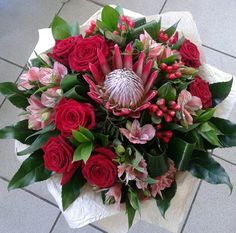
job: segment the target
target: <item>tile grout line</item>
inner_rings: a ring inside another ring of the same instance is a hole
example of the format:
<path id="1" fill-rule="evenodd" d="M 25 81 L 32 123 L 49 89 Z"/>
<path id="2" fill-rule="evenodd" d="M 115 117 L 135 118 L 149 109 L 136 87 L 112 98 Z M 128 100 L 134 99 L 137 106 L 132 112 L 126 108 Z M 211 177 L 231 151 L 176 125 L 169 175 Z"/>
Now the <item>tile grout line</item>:
<path id="1" fill-rule="evenodd" d="M 219 156 L 214 154 L 213 152 L 212 155 L 213 156 L 228 163 L 234 166 L 236 166 L 236 164 Z"/>
<path id="2" fill-rule="evenodd" d="M 159 12 L 159 14 L 161 14 L 167 2 L 167 0 L 165 0 L 165 1 L 162 6 Z"/>
<path id="3" fill-rule="evenodd" d="M 60 211 L 56 218 L 49 232 L 50 233 L 52 233 L 61 215 L 61 213 Z"/>
<path id="4" fill-rule="evenodd" d="M 102 4 L 94 0 L 85 0 L 88 1 L 102 7 L 105 5 L 103 4 Z"/>
<path id="5" fill-rule="evenodd" d="M 108 233 L 108 232 L 100 228 L 95 225 L 90 223 L 91 224 L 87 224 L 90 226 L 98 230 L 103 233 Z"/>
<path id="6" fill-rule="evenodd" d="M 191 204 L 188 212 L 183 225 L 181 229 L 180 233 L 183 233 L 186 225 L 187 223 L 191 212 L 197 196 L 199 192 L 202 182 L 203 181 L 200 181 L 197 189 L 192 202 Z"/>
<path id="7" fill-rule="evenodd" d="M 16 66 L 20 68 L 24 68 L 24 66 L 22 66 L 14 62 L 2 57 L 0 57 L 0 60 L 2 60 L 12 65 Z"/>

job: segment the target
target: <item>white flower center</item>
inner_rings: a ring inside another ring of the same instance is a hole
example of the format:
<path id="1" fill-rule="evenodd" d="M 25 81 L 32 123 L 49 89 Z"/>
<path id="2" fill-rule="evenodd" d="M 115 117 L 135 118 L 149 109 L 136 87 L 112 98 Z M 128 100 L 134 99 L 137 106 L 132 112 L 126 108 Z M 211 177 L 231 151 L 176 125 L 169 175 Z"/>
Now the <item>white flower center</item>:
<path id="1" fill-rule="evenodd" d="M 143 97 L 144 95 L 144 85 L 142 79 L 138 76 L 131 70 L 130 70 L 126 68 L 122 69 L 117 69 L 113 71 L 106 75 L 106 79 L 105 80 L 104 85 L 106 92 L 109 96 L 109 100 L 112 104 L 116 104 L 120 107 L 129 107 L 131 108 L 136 107 Z"/>

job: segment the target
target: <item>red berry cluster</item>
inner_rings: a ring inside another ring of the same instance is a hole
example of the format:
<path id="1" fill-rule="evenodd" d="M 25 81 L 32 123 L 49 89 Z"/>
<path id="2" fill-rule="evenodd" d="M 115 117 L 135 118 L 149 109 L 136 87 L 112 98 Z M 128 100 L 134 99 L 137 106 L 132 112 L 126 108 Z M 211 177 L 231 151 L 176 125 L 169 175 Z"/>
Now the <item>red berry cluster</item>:
<path id="1" fill-rule="evenodd" d="M 121 16 L 120 17 L 120 22 L 117 26 L 117 28 L 118 30 L 113 31 L 113 34 L 118 35 L 120 30 L 122 32 L 124 33 L 133 28 L 134 28 L 135 24 L 135 22 L 131 20 L 127 17 L 123 15 Z"/>
<path id="2" fill-rule="evenodd" d="M 169 38 L 167 34 L 165 34 L 163 30 L 160 30 L 158 37 L 158 40 L 164 43 L 166 43 L 167 42 Z"/>
<path id="3" fill-rule="evenodd" d="M 86 34 L 88 35 L 92 35 L 93 34 L 96 27 L 96 23 L 93 19 L 90 23 L 90 25 L 88 29 L 86 30 L 85 31 Z"/>
<path id="4" fill-rule="evenodd" d="M 164 143 L 168 143 L 172 137 L 173 136 L 173 132 L 169 130 L 164 130 L 166 131 L 159 131 L 156 133 L 156 137 L 163 140 Z"/>
<path id="5" fill-rule="evenodd" d="M 160 66 L 161 70 L 165 71 L 169 74 L 167 74 L 169 80 L 172 80 L 180 78 L 182 75 L 179 69 L 179 67 L 180 69 L 179 64 L 175 63 L 174 64 L 169 66 L 165 63 L 161 63 Z"/>

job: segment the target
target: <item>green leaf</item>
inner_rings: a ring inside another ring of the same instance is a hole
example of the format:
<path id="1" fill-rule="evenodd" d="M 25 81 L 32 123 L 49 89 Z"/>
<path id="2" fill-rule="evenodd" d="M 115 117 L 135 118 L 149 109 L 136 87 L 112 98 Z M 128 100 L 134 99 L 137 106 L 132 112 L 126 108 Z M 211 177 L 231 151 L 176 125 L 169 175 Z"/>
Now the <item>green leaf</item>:
<path id="1" fill-rule="evenodd" d="M 180 20 L 179 21 L 164 31 L 164 33 L 168 35 L 169 39 L 172 35 L 174 35 L 175 32 L 177 28 L 178 24 Z"/>
<path id="2" fill-rule="evenodd" d="M 140 203 L 137 193 L 130 188 L 129 189 L 128 196 L 130 201 L 130 205 L 131 205 L 133 209 L 138 210 L 140 210 Z"/>
<path id="3" fill-rule="evenodd" d="M 76 85 L 78 86 L 75 86 L 71 89 L 64 93 L 64 96 L 68 98 L 76 100 L 80 102 L 86 102 L 88 101 L 86 97 L 82 96 L 83 92 L 87 89 L 85 87 L 81 85 Z"/>
<path id="4" fill-rule="evenodd" d="M 126 202 L 126 213 L 128 217 L 128 224 L 129 228 L 132 226 L 136 211 L 132 206 L 130 203 L 129 199 L 127 199 Z"/>
<path id="5" fill-rule="evenodd" d="M 8 190 L 16 189 L 17 188 L 21 188 L 29 185 L 32 183 L 41 181 L 45 180 L 49 178 L 52 172 L 45 169 L 42 155 L 41 151 L 37 153 L 33 154 L 24 161 L 19 169 L 9 183 L 8 188 Z"/>
<path id="6" fill-rule="evenodd" d="M 158 96 L 159 98 L 163 98 L 167 101 L 175 100 L 176 98 L 176 89 L 172 86 L 170 82 L 167 82 L 158 89 Z"/>
<path id="7" fill-rule="evenodd" d="M 121 36 L 113 34 L 111 31 L 105 31 L 105 34 L 104 32 L 105 37 L 109 40 L 111 40 L 116 43 L 120 45 L 123 45 L 125 41 L 124 42 L 124 38 L 121 37 Z"/>
<path id="8" fill-rule="evenodd" d="M 77 141 L 81 143 L 92 142 L 94 141 L 94 137 L 92 133 L 89 130 L 85 129 L 85 131 L 81 130 L 83 127 L 80 127 L 79 131 L 73 130 L 72 129 L 72 134 Z"/>
<path id="9" fill-rule="evenodd" d="M 17 86 L 15 83 L 7 82 L 2 82 L 4 83 L 0 83 L 0 93 L 6 97 L 12 104 L 18 108 L 22 108 L 25 109 L 29 104 L 27 99 L 29 96 L 29 95 L 22 91 L 18 90 Z"/>
<path id="10" fill-rule="evenodd" d="M 78 170 L 73 176 L 69 182 L 62 186 L 62 193 L 61 191 L 62 201 L 63 211 L 65 211 L 76 199 L 80 194 L 82 189 L 86 182 L 81 172 L 81 170 Z"/>
<path id="11" fill-rule="evenodd" d="M 99 20 L 96 21 L 96 26 L 102 30 L 104 31 L 109 30 L 109 27 L 103 22 Z"/>
<path id="12" fill-rule="evenodd" d="M 109 140 L 109 135 L 107 135 L 100 133 L 93 133 L 93 134 L 95 138 L 95 143 L 104 147 L 106 147 L 108 145 L 109 141 L 108 138 Z"/>
<path id="13" fill-rule="evenodd" d="M 170 141 L 168 147 L 168 152 L 167 152 L 170 157 L 171 158 L 172 158 L 175 163 L 177 170 L 182 171 L 186 171 L 184 170 L 188 169 L 190 159 L 191 161 L 193 151 L 195 147 L 196 142 L 191 143 L 184 140 L 180 138 L 174 136 Z"/>
<path id="14" fill-rule="evenodd" d="M 80 30 L 78 22 L 74 22 L 71 26 L 70 31 L 71 36 L 75 36 L 80 34 Z"/>
<path id="15" fill-rule="evenodd" d="M 173 130 L 174 130 L 185 133 L 191 131 L 196 128 L 201 124 L 199 123 L 195 123 L 191 125 L 188 125 L 188 127 L 184 127 L 181 125 L 171 122 L 168 124 L 168 129 Z"/>
<path id="16" fill-rule="evenodd" d="M 224 184 L 228 185 L 232 193 L 232 191 L 233 187 L 230 181 L 230 179 L 228 175 L 222 166 L 217 162 L 206 152 L 198 151 L 194 151 L 192 160 L 190 163 L 189 170 L 193 176 L 204 180 L 212 184 Z"/>
<path id="17" fill-rule="evenodd" d="M 57 15 L 56 15 L 53 20 L 51 24 L 52 32 L 53 36 L 55 40 L 62 40 L 71 36 L 71 29 L 69 24 L 63 19 Z"/>
<path id="18" fill-rule="evenodd" d="M 119 5 L 118 6 L 117 5 L 115 9 L 119 14 L 120 15 L 124 15 L 123 8 Z"/>
<path id="19" fill-rule="evenodd" d="M 56 131 L 51 131 L 44 134 L 39 135 L 35 140 L 29 147 L 24 150 L 17 153 L 18 157 L 19 156 L 30 154 L 39 149 L 52 137 L 59 135 L 59 131 L 55 130 Z"/>
<path id="20" fill-rule="evenodd" d="M 155 115 L 157 114 L 153 113 L 152 112 L 151 119 L 154 124 L 160 124 L 162 119 L 159 117 Z"/>
<path id="21" fill-rule="evenodd" d="M 49 132 L 53 130 L 55 130 L 55 125 L 54 124 L 50 124 L 48 125 L 44 128 L 38 131 L 37 131 L 29 136 L 28 135 L 27 139 L 32 137 L 35 136 Z"/>
<path id="22" fill-rule="evenodd" d="M 109 29 L 109 30 L 113 32 L 115 30 L 116 30 L 119 19 L 119 15 L 118 11 L 108 5 L 105 5 L 102 11 L 101 16 L 102 21 Z"/>
<path id="23" fill-rule="evenodd" d="M 169 65 L 173 64 L 176 59 L 177 59 L 177 55 L 175 54 L 172 55 L 162 60 L 162 63 L 165 63 Z"/>
<path id="24" fill-rule="evenodd" d="M 69 75 L 64 76 L 63 80 L 62 78 L 61 81 L 60 86 L 63 91 L 65 92 L 70 90 L 75 86 L 79 84 L 80 84 L 79 79 L 78 81 L 77 75 L 73 75 L 69 74 Z"/>
<path id="25" fill-rule="evenodd" d="M 214 117 L 210 119 L 210 122 L 214 124 L 220 131 L 221 132 L 225 135 L 236 136 L 236 124 L 235 124 L 228 120 L 216 117 Z"/>
<path id="26" fill-rule="evenodd" d="M 94 141 L 94 137 L 91 131 L 81 126 L 79 128 L 79 132 L 80 132 L 88 138 L 91 140 L 89 141 Z"/>
<path id="27" fill-rule="evenodd" d="M 145 24 L 146 24 L 146 18 L 144 17 L 140 17 L 142 18 L 138 18 L 133 20 L 135 24 L 134 28 L 136 28 Z"/>
<path id="28" fill-rule="evenodd" d="M 175 195 L 176 194 L 177 186 L 175 181 L 170 188 L 167 188 L 161 191 L 162 195 L 162 197 L 159 195 L 158 195 L 155 197 L 156 201 L 156 203 L 159 209 L 162 216 L 165 217 L 165 214 L 170 205 L 171 201 Z"/>
<path id="29" fill-rule="evenodd" d="M 202 110 L 198 116 L 197 114 L 197 117 L 195 119 L 196 122 L 205 122 L 209 120 L 213 117 L 214 114 L 216 109 L 214 108 L 210 108 L 206 110 Z"/>
<path id="30" fill-rule="evenodd" d="M 4 128 L 0 129 L 0 139 L 15 139 L 19 141 L 24 144 L 27 144 L 32 143 L 32 140 L 28 140 L 27 138 L 35 132 L 35 131 L 28 128 L 28 120 L 24 120 L 19 122 L 15 125 L 13 126 L 7 126 Z"/>
<path id="31" fill-rule="evenodd" d="M 90 156 L 92 152 L 93 148 L 93 143 L 91 142 L 84 142 L 86 143 L 81 143 L 77 148 L 74 153 L 73 160 L 73 162 L 77 161 L 82 160 L 86 163 Z"/>
<path id="32" fill-rule="evenodd" d="M 177 44 L 175 44 L 171 47 L 173 51 L 174 50 L 179 50 L 181 46 L 185 39 L 185 37 L 183 36 L 175 43 Z"/>
<path id="33" fill-rule="evenodd" d="M 231 90 L 233 81 L 233 77 L 232 79 L 226 82 L 221 82 L 210 84 L 209 87 L 212 94 L 213 104 L 213 106 L 215 106 L 217 105 L 225 99 L 229 94 Z"/>
<path id="34" fill-rule="evenodd" d="M 167 158 L 165 150 L 162 154 L 158 154 L 154 155 L 147 153 L 144 155 L 146 160 L 147 164 L 148 173 L 151 178 L 155 178 L 155 177 L 163 175 L 168 169 Z"/>

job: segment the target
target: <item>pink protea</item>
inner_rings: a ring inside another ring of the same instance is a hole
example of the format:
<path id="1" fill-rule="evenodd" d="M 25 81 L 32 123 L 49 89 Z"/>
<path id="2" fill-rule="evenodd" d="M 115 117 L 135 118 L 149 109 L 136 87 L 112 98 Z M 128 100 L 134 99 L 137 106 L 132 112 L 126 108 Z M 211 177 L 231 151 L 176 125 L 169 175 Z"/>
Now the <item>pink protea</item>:
<path id="1" fill-rule="evenodd" d="M 162 198 L 162 194 L 161 191 L 165 189 L 170 187 L 174 180 L 175 175 L 176 173 L 176 169 L 173 161 L 169 159 L 168 161 L 169 167 L 168 171 L 164 174 L 161 176 L 156 177 L 156 183 L 152 185 L 151 186 L 151 195 L 155 198 L 158 193 Z"/>
<path id="2" fill-rule="evenodd" d="M 147 188 L 147 184 L 146 180 L 148 175 L 147 169 L 147 165 L 144 159 L 142 158 L 138 166 L 144 170 L 142 172 L 135 169 L 136 168 L 131 165 L 127 164 L 122 164 L 118 166 L 118 177 L 121 178 L 124 173 L 125 175 L 124 181 L 125 181 L 127 185 L 130 180 L 135 180 L 137 188 L 140 189 L 144 190 Z"/>
<path id="3" fill-rule="evenodd" d="M 151 89 L 157 77 L 158 71 L 151 72 L 153 61 L 149 61 L 145 64 L 145 56 L 144 52 L 141 52 L 136 63 L 133 66 L 132 45 L 128 44 L 125 50 L 125 55 L 122 57 L 118 44 L 114 46 L 114 52 L 112 60 L 112 68 L 109 66 L 107 61 L 101 50 L 96 51 L 100 63 L 101 71 L 94 65 L 90 63 L 89 67 L 95 81 L 92 81 L 87 75 L 83 75 L 84 78 L 88 83 L 90 87 L 88 94 L 93 100 L 103 105 L 116 116 L 130 116 L 136 118 L 140 117 L 140 111 L 146 109 L 151 105 L 150 100 L 156 95 L 156 91 Z"/>
<path id="4" fill-rule="evenodd" d="M 202 103 L 200 98 L 195 96 L 192 96 L 191 93 L 186 90 L 182 90 L 179 95 L 177 101 L 177 103 L 181 106 L 182 116 L 183 114 L 184 123 L 191 125 L 193 124 L 193 119 L 191 115 L 195 115 L 195 111 L 202 109 Z"/>
<path id="5" fill-rule="evenodd" d="M 152 140 L 155 135 L 155 129 L 151 124 L 147 124 L 141 127 L 139 121 L 135 119 L 132 124 L 133 125 L 127 124 L 127 129 L 125 128 L 120 128 L 120 131 L 131 143 L 136 144 L 146 144 L 148 140 L 149 141 Z"/>
<path id="6" fill-rule="evenodd" d="M 35 130 L 39 130 L 43 128 L 49 124 L 53 121 L 53 115 L 51 110 L 45 107 L 37 97 L 33 95 L 32 94 L 28 100 L 28 101 L 30 105 L 26 108 L 28 114 L 26 115 L 26 119 L 28 119 L 29 128 L 31 128 Z"/>

